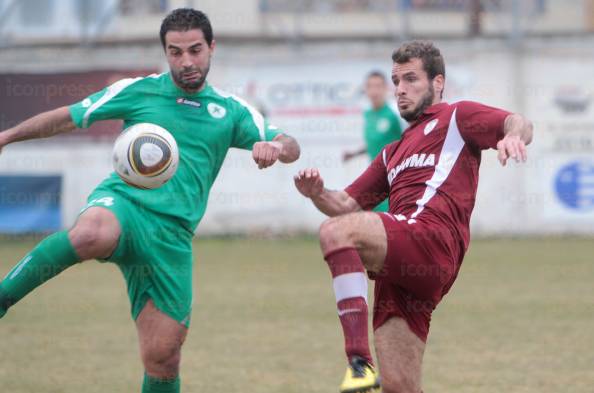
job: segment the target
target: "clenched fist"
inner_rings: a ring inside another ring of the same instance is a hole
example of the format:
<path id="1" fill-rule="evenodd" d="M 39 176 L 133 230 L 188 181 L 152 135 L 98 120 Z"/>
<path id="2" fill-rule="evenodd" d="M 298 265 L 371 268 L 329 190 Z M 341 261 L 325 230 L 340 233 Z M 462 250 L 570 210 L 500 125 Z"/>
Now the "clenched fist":
<path id="1" fill-rule="evenodd" d="M 254 160 L 258 165 L 258 169 L 263 169 L 272 166 L 278 159 L 282 151 L 283 145 L 279 142 L 272 141 L 268 142 L 258 142 L 254 144 L 252 151 L 252 155 Z"/>

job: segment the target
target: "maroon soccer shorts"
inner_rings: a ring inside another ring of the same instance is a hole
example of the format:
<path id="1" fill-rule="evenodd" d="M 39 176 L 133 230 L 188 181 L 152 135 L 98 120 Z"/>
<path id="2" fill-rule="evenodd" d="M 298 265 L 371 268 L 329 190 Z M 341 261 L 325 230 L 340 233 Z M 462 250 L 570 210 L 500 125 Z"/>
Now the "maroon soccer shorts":
<path id="1" fill-rule="evenodd" d="M 389 213 L 378 213 L 382 220 L 387 234 L 387 254 L 381 273 L 370 273 L 370 278 L 375 279 L 373 327 L 375 331 L 392 317 L 401 317 L 407 322 L 411 330 L 423 341 L 427 339 L 432 312 L 454 282 L 464 253 L 464 248 L 453 233 L 441 225 L 436 225 L 426 221 L 417 219 L 417 222 L 409 224 L 405 217 L 398 217 Z"/>

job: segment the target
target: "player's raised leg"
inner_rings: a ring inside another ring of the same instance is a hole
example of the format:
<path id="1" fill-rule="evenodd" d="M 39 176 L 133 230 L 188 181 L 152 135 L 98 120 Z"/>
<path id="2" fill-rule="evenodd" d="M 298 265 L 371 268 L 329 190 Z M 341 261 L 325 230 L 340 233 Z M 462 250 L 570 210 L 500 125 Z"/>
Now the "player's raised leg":
<path id="1" fill-rule="evenodd" d="M 148 300 L 138 317 L 136 323 L 139 339 L 141 357 L 145 368 L 145 372 L 142 393 L 176 393 L 180 392 L 179 366 L 181 357 L 181 349 L 187 333 L 187 328 L 157 309 L 152 300 Z"/>
<path id="2" fill-rule="evenodd" d="M 382 387 L 383 393 L 421 393 L 421 380 L 422 360 L 425 347 L 425 343 L 415 334 L 410 329 L 406 321 L 402 318 L 394 317 L 386 321 L 383 325 L 376 329 L 374 334 L 376 351 L 382 380 Z"/>
<path id="3" fill-rule="evenodd" d="M 345 341 L 345 349 L 349 364 L 346 375 L 340 388 L 341 392 L 363 392 L 379 387 L 379 377 L 373 366 L 368 340 L 368 326 L 367 279 L 364 268 L 374 272 L 380 272 L 386 256 L 387 248 L 387 237 L 381 219 L 374 213 L 358 212 L 332 218 L 325 221 L 320 228 L 320 241 L 323 254 L 331 270 L 339 317 L 343 330 Z"/>
<path id="4" fill-rule="evenodd" d="M 93 258 L 100 258 L 109 256 L 116 247 L 120 233 L 120 226 L 114 214 L 104 208 L 94 207 L 84 212 L 70 231 L 60 231 L 44 239 L 13 268 L 0 283 L 0 317 L 2 317 L 10 307 L 36 288 L 69 267 L 81 261 Z"/>

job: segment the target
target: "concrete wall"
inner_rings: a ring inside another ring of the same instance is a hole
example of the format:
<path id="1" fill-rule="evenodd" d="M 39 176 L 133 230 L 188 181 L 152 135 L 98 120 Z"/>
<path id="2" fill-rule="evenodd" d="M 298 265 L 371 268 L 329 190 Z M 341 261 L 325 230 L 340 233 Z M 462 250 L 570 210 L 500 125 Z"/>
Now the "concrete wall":
<path id="1" fill-rule="evenodd" d="M 594 51 L 590 41 L 533 41 L 520 50 L 512 50 L 498 41 L 439 42 L 447 62 L 446 98 L 450 101 L 470 99 L 524 113 L 535 122 L 535 141 L 529 150 L 530 158 L 528 164 L 499 167 L 493 151 L 484 153 L 477 203 L 472 222 L 473 233 L 482 235 L 507 234 L 594 233 L 594 112 L 592 105 L 594 86 Z M 291 177 L 300 167 L 319 166 L 330 188 L 340 188 L 349 184 L 366 166 L 365 158 L 345 165 L 340 158 L 343 151 L 362 145 L 360 109 L 365 105 L 360 89 L 363 76 L 371 69 L 379 68 L 389 72 L 392 46 L 386 42 L 366 45 L 310 45 L 296 51 L 285 47 L 243 46 L 220 46 L 214 60 L 210 80 L 221 88 L 238 94 L 267 109 L 273 123 L 297 138 L 302 146 L 303 154 L 298 162 L 289 166 L 277 166 L 265 171 L 255 169 L 248 152 L 231 151 L 212 191 L 206 216 L 199 229 L 199 233 L 219 233 L 257 231 L 288 232 L 315 229 L 324 217 L 294 190 Z M 72 223 L 87 194 L 110 170 L 110 143 L 57 145 L 50 142 L 9 145 L 0 157 L 0 173 L 61 173 L 64 177 L 63 222 L 68 225 Z M 104 62 L 125 64 L 130 53 L 102 49 L 94 52 L 98 68 Z M 147 56 L 136 62 L 135 66 L 146 66 L 142 59 L 158 62 L 158 57 Z M 64 53 L 63 61 L 68 62 L 73 53 Z M 6 61 L 2 66 L 8 69 L 16 65 Z M 153 48 L 145 48 L 146 53 L 159 53 Z M 143 49 L 133 48 L 140 54 Z"/>

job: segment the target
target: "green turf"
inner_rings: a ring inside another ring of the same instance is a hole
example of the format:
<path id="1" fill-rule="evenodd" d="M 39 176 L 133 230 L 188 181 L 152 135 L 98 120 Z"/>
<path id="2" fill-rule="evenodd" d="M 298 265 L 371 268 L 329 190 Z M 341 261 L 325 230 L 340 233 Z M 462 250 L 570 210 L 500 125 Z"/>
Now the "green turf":
<path id="1" fill-rule="evenodd" d="M 546 239 L 542 240 L 482 240 L 473 242 L 457 283 L 435 313 L 425 358 L 424 375 L 425 392 L 488 393 L 512 392 L 529 393 L 592 393 L 594 378 L 594 271 L 592 239 Z M 196 242 L 195 303 L 191 330 L 183 352 L 182 384 L 184 392 L 335 392 L 344 371 L 342 340 L 334 303 L 329 274 L 314 240 L 209 239 Z M 142 375 L 134 327 L 129 314 L 123 279 L 114 265 L 91 262 L 70 269 L 45 285 L 13 308 L 0 322 L 0 392 L 21 393 L 69 393 L 138 392 Z M 34 243 L 19 241 L 2 241 L 0 245 L 0 276 L 4 274 Z"/>

